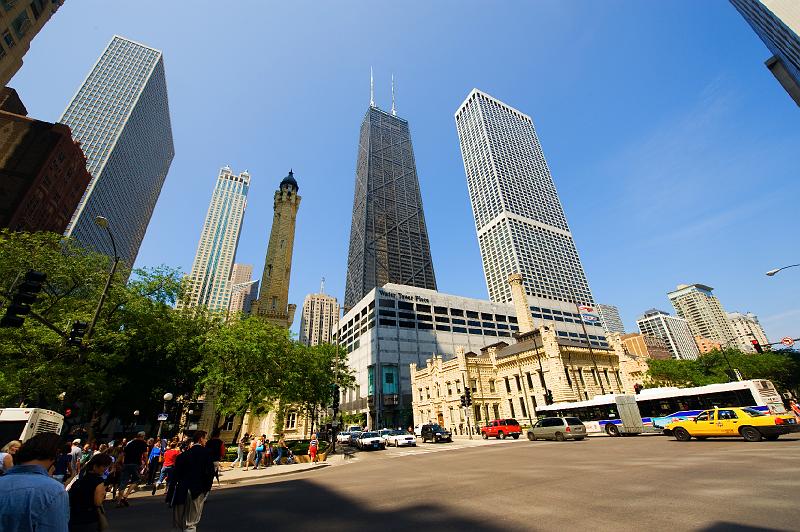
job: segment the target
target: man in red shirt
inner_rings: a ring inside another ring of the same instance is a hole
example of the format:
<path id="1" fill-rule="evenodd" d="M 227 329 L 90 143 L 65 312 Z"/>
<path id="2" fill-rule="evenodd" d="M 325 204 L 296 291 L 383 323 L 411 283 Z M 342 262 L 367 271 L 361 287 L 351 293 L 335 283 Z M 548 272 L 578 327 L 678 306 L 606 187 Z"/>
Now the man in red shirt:
<path id="1" fill-rule="evenodd" d="M 157 489 L 171 473 L 173 470 L 176 458 L 180 453 L 177 442 L 173 441 L 169 443 L 168 448 L 165 452 L 161 472 L 158 480 L 152 490 L 152 495 L 155 495 Z"/>

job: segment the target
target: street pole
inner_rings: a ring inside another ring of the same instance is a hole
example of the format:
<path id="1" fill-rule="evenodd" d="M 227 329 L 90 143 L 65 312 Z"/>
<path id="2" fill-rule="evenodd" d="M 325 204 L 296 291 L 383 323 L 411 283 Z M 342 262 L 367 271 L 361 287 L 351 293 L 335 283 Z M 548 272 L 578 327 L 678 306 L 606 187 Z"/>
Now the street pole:
<path id="1" fill-rule="evenodd" d="M 468 367 L 466 355 L 464 357 L 465 364 L 467 371 L 466 373 L 462 372 L 462 377 L 464 380 L 465 388 L 465 396 L 468 389 L 470 390 L 470 398 L 472 393 L 471 388 L 471 384 L 469 381 L 469 372 L 468 374 L 469 367 Z M 470 418 L 469 414 L 471 405 L 465 405 L 466 414 L 466 418 L 468 430 L 469 439 L 472 440 L 473 439 L 472 430 L 470 422 Z"/>
<path id="2" fill-rule="evenodd" d="M 88 343 L 90 339 L 108 292 L 120 260 L 117 251 L 112 233 L 110 229 L 108 220 L 102 216 L 97 216 L 95 220 L 96 225 L 106 230 L 111 240 L 114 256 L 114 261 L 96 309 L 91 321 L 86 330 L 84 337 L 84 341 Z"/>
<path id="3" fill-rule="evenodd" d="M 166 414 L 167 406 L 167 402 L 173 399 L 173 394 L 168 392 L 163 395 L 163 411 L 162 413 Z M 164 421 L 162 418 L 159 422 L 159 426 L 156 437 L 157 441 L 161 441 L 160 440 Z"/>
<path id="4" fill-rule="evenodd" d="M 572 297 L 572 299 L 578 313 L 581 323 L 583 332 L 586 339 L 589 352 L 597 377 L 601 389 L 601 393 L 605 396 L 605 390 L 602 381 L 602 377 L 599 372 L 599 371 L 591 344 L 581 310 L 574 292 L 570 286 L 570 290 Z"/>

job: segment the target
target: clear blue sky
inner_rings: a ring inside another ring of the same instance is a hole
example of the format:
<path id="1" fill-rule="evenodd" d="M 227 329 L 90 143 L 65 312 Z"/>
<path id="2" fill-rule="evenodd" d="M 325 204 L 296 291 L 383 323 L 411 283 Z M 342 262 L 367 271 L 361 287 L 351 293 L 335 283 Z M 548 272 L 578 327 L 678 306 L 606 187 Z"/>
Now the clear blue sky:
<path id="1" fill-rule="evenodd" d="M 800 189 L 800 111 L 764 66 L 769 52 L 727 0 L 473 2 L 384 2 L 148 1 L 68 0 L 36 39 L 13 83 L 34 118 L 56 120 L 114 32 L 164 51 L 176 154 L 138 258 L 137 266 L 164 264 L 189 270 L 219 167 L 250 171 L 253 183 L 237 258 L 261 272 L 270 228 L 273 191 L 292 167 L 302 194 L 289 300 L 298 304 L 327 277 L 326 292 L 343 297 L 359 126 L 369 101 L 369 67 L 374 66 L 377 104 L 390 108 L 390 73 L 396 76 L 398 113 L 410 122 L 438 285 L 442 292 L 485 298 L 487 294 L 452 113 L 474 86 L 533 116 L 596 300 L 618 305 L 628 329 L 635 330 L 635 318 L 652 306 L 672 311 L 665 294 L 679 283 L 710 284 L 727 310 L 756 312 L 771 339 L 800 334 L 800 267 L 769 279 L 763 273 L 776 266 L 800 262 L 797 223 L 792 217 Z"/>

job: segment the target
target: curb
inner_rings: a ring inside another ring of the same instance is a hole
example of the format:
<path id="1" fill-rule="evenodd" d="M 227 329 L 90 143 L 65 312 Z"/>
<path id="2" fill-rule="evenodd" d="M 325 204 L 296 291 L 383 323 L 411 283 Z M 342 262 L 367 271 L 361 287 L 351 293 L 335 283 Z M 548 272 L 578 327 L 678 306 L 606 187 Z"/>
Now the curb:
<path id="1" fill-rule="evenodd" d="M 227 479 L 222 478 L 216 486 L 218 487 L 226 485 L 235 485 L 244 482 L 249 482 L 253 480 L 261 480 L 305 472 L 328 467 L 331 467 L 331 464 L 324 463 L 320 463 L 311 467 L 301 469 L 297 469 L 266 475 L 247 477 L 242 477 L 234 479 Z"/>

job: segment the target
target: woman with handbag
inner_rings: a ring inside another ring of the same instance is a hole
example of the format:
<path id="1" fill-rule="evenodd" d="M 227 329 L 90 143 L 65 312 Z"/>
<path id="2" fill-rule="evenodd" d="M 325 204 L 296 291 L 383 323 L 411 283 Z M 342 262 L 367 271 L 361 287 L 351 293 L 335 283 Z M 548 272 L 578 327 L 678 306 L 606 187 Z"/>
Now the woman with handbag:
<path id="1" fill-rule="evenodd" d="M 86 465 L 86 474 L 80 477 L 71 487 L 69 491 L 70 511 L 69 532 L 103 531 L 108 530 L 108 524 L 103 507 L 103 501 L 105 500 L 106 492 L 103 476 L 112 463 L 112 459 L 110 455 L 102 453 L 92 457 Z"/>
<path id="2" fill-rule="evenodd" d="M 254 469 L 257 470 L 261 462 L 265 449 L 265 441 L 263 435 L 258 441 L 256 449 L 256 456 Z"/>

